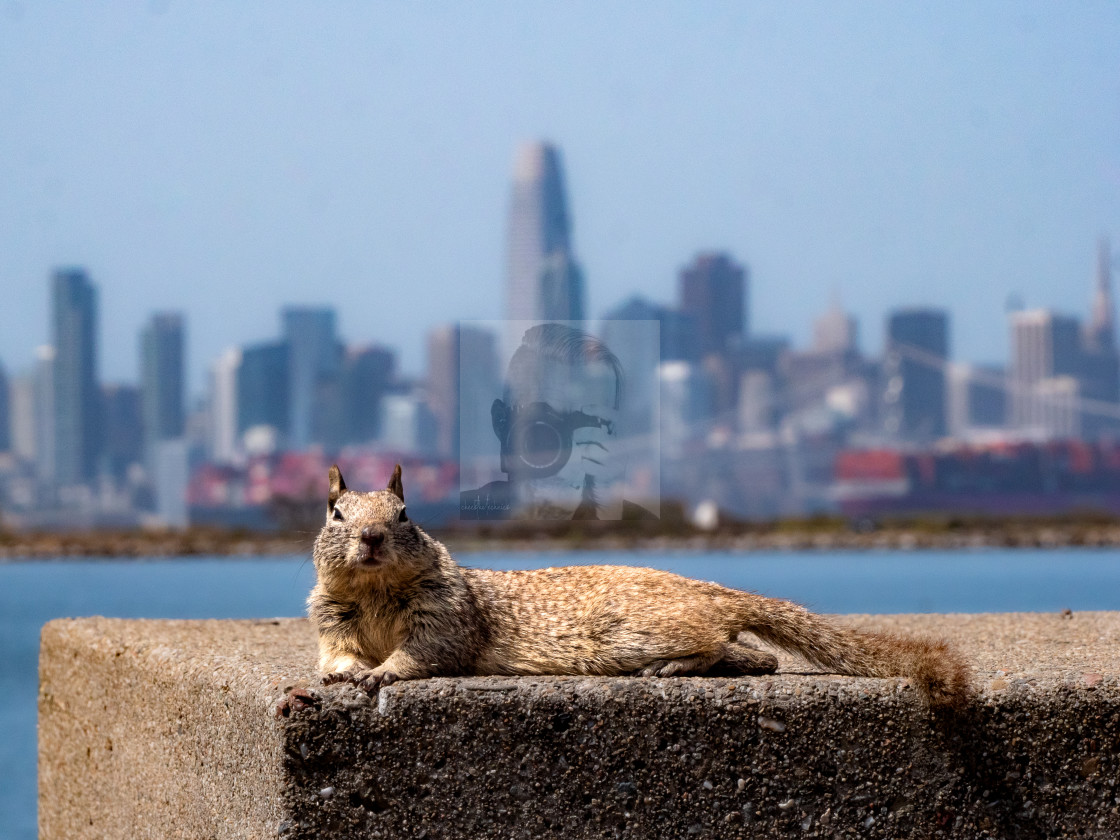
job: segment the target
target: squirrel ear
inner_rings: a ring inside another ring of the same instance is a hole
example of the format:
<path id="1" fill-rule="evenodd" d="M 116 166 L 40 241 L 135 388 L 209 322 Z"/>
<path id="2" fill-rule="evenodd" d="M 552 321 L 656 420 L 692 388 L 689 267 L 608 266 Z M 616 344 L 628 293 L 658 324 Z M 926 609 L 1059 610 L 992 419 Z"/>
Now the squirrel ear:
<path id="1" fill-rule="evenodd" d="M 393 474 L 386 488 L 399 498 L 403 503 L 404 499 L 403 485 L 401 478 L 401 465 L 397 464 Z"/>
<path id="2" fill-rule="evenodd" d="M 336 503 L 341 494 L 347 490 L 343 477 L 337 465 L 332 465 L 329 471 L 328 511 L 333 511 Z"/>

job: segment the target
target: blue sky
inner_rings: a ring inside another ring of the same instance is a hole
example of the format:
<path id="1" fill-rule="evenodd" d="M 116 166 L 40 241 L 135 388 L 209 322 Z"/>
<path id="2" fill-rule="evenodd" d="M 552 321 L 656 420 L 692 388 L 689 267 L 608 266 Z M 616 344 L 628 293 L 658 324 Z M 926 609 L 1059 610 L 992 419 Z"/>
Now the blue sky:
<path id="1" fill-rule="evenodd" d="M 952 356 L 965 362 L 1005 359 L 1007 297 L 1078 314 L 1087 312 L 1099 234 L 1120 244 L 1120 10 L 1116 3 L 400 3 L 0 2 L 0 360 L 10 372 L 28 367 L 36 345 L 49 341 L 47 280 L 54 265 L 85 264 L 101 290 L 102 378 L 120 382 L 136 378 L 138 331 L 151 311 L 176 308 L 187 313 L 193 389 L 201 389 L 205 367 L 225 346 L 273 337 L 284 303 L 334 304 L 345 339 L 400 346 L 406 371 L 421 371 L 425 330 L 448 320 L 502 318 L 505 216 L 514 150 L 526 138 L 551 138 L 564 153 L 577 253 L 585 269 L 595 316 L 639 291 L 666 302 L 675 296 L 677 270 L 701 249 L 724 248 L 751 268 L 751 330 L 808 341 L 812 321 L 835 295 L 860 319 L 863 349 L 879 352 L 885 312 L 899 305 L 938 305 L 952 310 Z"/>

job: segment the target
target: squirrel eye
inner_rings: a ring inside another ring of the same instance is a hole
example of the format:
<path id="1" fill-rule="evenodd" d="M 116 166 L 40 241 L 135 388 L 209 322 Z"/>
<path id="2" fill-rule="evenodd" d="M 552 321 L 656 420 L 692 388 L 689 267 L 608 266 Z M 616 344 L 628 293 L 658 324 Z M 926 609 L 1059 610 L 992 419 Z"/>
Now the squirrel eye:
<path id="1" fill-rule="evenodd" d="M 405 523 L 410 521 L 405 512 L 405 508 L 402 508 L 399 513 L 398 518 L 398 522 Z"/>
<path id="2" fill-rule="evenodd" d="M 332 518 L 337 521 L 343 521 L 344 518 L 340 510 L 336 507 L 334 508 Z"/>

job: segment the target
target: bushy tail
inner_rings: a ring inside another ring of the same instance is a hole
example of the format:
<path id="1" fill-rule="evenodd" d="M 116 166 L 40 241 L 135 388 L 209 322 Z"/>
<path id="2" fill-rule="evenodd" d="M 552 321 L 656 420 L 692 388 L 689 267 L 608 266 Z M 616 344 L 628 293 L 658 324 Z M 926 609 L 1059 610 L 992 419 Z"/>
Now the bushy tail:
<path id="1" fill-rule="evenodd" d="M 835 673 L 856 676 L 879 677 L 906 676 L 933 708 L 961 709 L 966 705 L 970 694 L 969 668 L 960 654 L 944 640 L 853 630 L 787 601 L 752 596 L 742 602 L 740 611 L 741 627 L 768 643 L 801 656 L 811 663 Z"/>

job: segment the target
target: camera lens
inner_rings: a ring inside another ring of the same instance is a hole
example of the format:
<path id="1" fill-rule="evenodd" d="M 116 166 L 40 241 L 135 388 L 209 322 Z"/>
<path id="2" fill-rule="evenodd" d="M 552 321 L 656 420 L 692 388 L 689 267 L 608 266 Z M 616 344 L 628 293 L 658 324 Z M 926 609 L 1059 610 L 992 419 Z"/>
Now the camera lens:
<path id="1" fill-rule="evenodd" d="M 609 421 L 578 411 L 561 414 L 546 403 L 538 402 L 516 408 L 513 412 L 507 435 L 502 444 L 502 469 L 518 479 L 538 479 L 550 477 L 561 471 L 569 461 L 573 450 L 573 431 L 582 428 L 612 427 Z"/>
<path id="2" fill-rule="evenodd" d="M 516 409 L 503 450 L 503 463 L 508 464 L 510 474 L 522 479 L 537 479 L 549 477 L 557 473 L 568 463 L 572 450 L 572 435 L 570 424 L 547 404 L 538 402 Z"/>
<path id="3" fill-rule="evenodd" d="M 554 466 L 564 453 L 564 441 L 558 429 L 546 422 L 538 420 L 529 425 L 523 430 L 518 451 L 519 457 L 532 470 L 546 470 Z"/>

